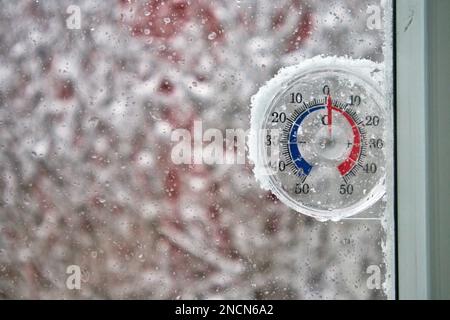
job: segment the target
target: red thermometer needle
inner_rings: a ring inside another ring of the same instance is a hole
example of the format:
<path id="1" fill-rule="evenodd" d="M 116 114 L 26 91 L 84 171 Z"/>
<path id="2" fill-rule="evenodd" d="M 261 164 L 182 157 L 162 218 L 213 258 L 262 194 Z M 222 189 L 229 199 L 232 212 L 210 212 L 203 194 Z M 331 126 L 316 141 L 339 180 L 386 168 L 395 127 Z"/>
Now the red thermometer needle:
<path id="1" fill-rule="evenodd" d="M 327 102 L 328 120 L 328 128 L 329 134 L 331 137 L 332 133 L 332 102 L 331 95 L 328 95 Z"/>

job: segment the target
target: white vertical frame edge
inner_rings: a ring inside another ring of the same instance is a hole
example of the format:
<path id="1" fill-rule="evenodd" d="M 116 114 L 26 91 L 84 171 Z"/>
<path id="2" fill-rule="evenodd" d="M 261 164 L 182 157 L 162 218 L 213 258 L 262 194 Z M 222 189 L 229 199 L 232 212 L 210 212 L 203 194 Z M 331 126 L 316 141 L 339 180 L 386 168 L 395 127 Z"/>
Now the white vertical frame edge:
<path id="1" fill-rule="evenodd" d="M 396 57 L 397 101 L 396 105 L 397 129 L 397 209 L 398 295 L 399 299 L 430 299 L 429 235 L 428 200 L 427 196 L 428 184 L 427 174 L 428 170 L 427 153 L 427 90 L 428 75 L 427 65 L 426 12 L 427 2 L 423 0 L 396 0 L 396 36 L 397 44 Z"/>

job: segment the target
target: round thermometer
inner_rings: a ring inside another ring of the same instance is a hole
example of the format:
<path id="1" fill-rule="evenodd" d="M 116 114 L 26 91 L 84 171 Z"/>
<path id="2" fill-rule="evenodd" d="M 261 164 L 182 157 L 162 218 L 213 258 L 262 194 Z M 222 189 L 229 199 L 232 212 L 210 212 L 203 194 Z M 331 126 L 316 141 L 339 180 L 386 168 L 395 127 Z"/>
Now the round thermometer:
<path id="1" fill-rule="evenodd" d="M 344 58 L 327 58 L 319 57 L 307 61 L 299 65 L 283 69 L 252 98 L 252 120 L 250 140 L 250 157 L 255 164 L 255 173 L 258 180 L 284 203 L 298 212 L 323 220 L 336 220 L 357 214 L 369 208 L 385 194 L 385 145 L 385 131 L 387 127 L 385 101 L 381 92 L 381 83 L 376 79 L 382 79 L 381 67 L 374 62 Z"/>

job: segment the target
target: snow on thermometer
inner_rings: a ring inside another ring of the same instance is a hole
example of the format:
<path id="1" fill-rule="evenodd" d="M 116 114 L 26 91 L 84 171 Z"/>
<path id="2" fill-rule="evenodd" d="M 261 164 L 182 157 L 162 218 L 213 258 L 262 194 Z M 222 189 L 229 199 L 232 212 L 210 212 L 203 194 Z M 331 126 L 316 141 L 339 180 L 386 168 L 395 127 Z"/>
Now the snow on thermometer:
<path id="1" fill-rule="evenodd" d="M 357 214 L 370 207 L 385 194 L 386 156 L 385 140 L 387 127 L 386 108 L 382 85 L 383 74 L 381 65 L 371 61 L 332 57 L 317 57 L 306 61 L 298 65 L 284 68 L 252 98 L 252 119 L 249 143 L 251 160 L 255 163 L 255 175 L 265 189 L 272 191 L 284 204 L 301 213 L 323 220 L 337 220 Z"/>

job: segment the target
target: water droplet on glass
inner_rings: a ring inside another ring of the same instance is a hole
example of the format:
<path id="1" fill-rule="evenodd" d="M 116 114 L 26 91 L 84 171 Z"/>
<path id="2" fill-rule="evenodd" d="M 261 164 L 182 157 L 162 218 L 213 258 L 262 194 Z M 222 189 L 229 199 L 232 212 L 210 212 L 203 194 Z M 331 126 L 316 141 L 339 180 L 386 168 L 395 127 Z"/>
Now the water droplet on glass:
<path id="1" fill-rule="evenodd" d="M 208 37 L 209 40 L 213 40 L 216 39 L 217 35 L 215 32 L 213 32 L 209 34 Z"/>

